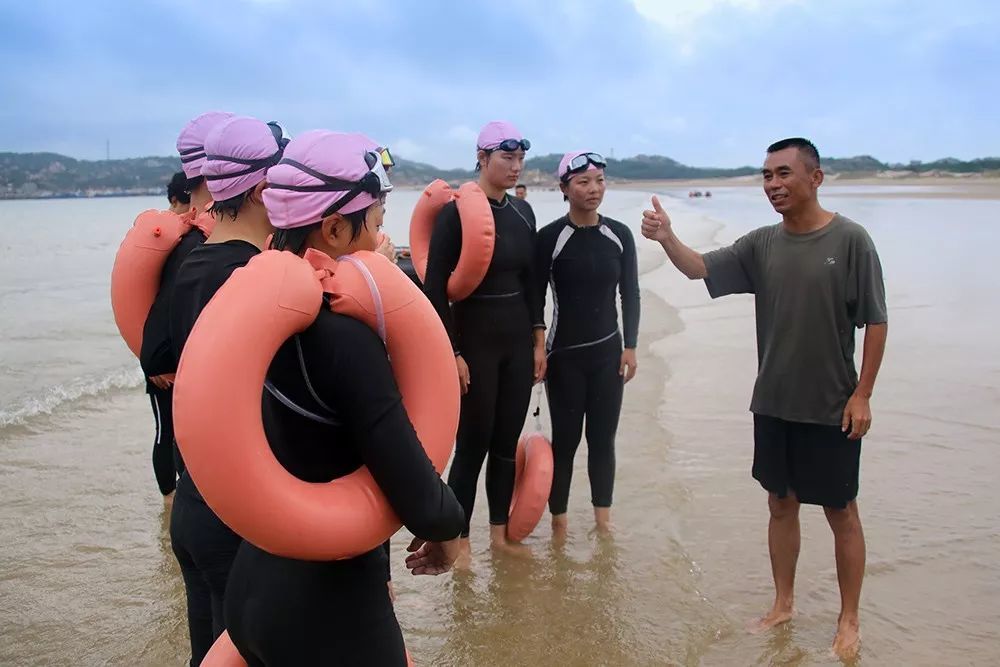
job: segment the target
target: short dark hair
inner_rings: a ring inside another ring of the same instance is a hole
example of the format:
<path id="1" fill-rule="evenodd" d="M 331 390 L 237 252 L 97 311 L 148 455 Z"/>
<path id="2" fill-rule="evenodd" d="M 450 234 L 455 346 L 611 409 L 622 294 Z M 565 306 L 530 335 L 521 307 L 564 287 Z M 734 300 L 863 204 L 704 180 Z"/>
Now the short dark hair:
<path id="1" fill-rule="evenodd" d="M 192 192 L 205 181 L 204 176 L 199 175 L 187 179 L 185 188 L 188 193 Z"/>
<path id="2" fill-rule="evenodd" d="M 229 215 L 234 220 L 235 220 L 249 193 L 253 188 L 249 190 L 228 199 L 220 201 L 214 201 L 210 209 L 211 214 Z"/>
<path id="3" fill-rule="evenodd" d="M 805 157 L 807 162 L 811 162 L 814 169 L 820 168 L 820 156 L 816 147 L 810 140 L 800 137 L 791 137 L 773 143 L 767 149 L 768 154 L 774 153 L 789 148 L 796 148 Z"/>
<path id="4" fill-rule="evenodd" d="M 308 236 L 315 230 L 320 228 L 322 221 L 317 222 L 301 227 L 286 229 L 276 229 L 272 237 L 271 248 L 278 250 L 287 250 L 297 254 L 302 254 Z M 367 212 L 367 208 L 347 214 L 340 214 L 351 224 L 352 232 L 351 240 L 355 241 L 359 237 L 365 222 Z"/>
<path id="5" fill-rule="evenodd" d="M 187 187 L 188 180 L 183 171 L 174 174 L 167 186 L 167 194 L 168 200 L 171 204 L 175 200 L 186 205 L 190 203 L 190 192 Z"/>
<path id="6" fill-rule="evenodd" d="M 518 183 L 515 187 L 515 190 L 520 189 L 528 190 L 527 189 L 527 185 L 522 183 Z"/>

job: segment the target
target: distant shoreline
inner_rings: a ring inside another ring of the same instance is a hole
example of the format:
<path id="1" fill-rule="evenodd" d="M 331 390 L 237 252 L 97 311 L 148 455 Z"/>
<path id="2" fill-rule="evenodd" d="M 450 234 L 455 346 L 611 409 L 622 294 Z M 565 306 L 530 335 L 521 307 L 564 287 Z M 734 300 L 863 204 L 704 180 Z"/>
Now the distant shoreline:
<path id="1" fill-rule="evenodd" d="M 900 176 L 852 177 L 840 175 L 832 175 L 827 177 L 820 191 L 821 195 L 836 196 L 850 196 L 860 198 L 972 199 L 1000 200 L 1000 177 L 979 175 L 929 176 Z M 617 189 L 668 189 L 687 188 L 691 190 L 710 191 L 714 188 L 761 188 L 761 183 L 757 177 L 733 177 L 727 178 L 676 180 L 661 180 L 614 182 L 611 186 Z M 893 188 L 889 190 L 863 192 L 843 192 L 843 190 L 859 186 Z"/>
<path id="2" fill-rule="evenodd" d="M 857 186 L 887 186 L 897 188 L 915 188 L 909 192 L 899 190 L 888 192 L 849 193 L 853 196 L 862 197 L 959 198 L 1000 199 L 1000 175 L 968 174 L 942 174 L 919 176 L 910 174 L 898 175 L 892 173 L 876 176 L 853 176 L 849 174 L 829 174 L 822 190 L 827 194 L 837 194 L 839 188 Z M 696 179 L 651 179 L 647 180 L 609 179 L 609 189 L 667 189 L 688 188 L 694 190 L 710 190 L 714 188 L 760 188 L 759 176 L 740 176 Z M 165 190 L 157 193 L 145 192 L 102 193 L 91 195 L 61 194 L 34 196 L 0 196 L 0 201 L 24 201 L 142 197 L 166 197 Z M 551 183 L 528 183 L 529 197 L 531 190 L 557 190 L 557 183 Z M 398 190 L 420 190 L 425 186 L 413 184 L 397 185 Z"/>

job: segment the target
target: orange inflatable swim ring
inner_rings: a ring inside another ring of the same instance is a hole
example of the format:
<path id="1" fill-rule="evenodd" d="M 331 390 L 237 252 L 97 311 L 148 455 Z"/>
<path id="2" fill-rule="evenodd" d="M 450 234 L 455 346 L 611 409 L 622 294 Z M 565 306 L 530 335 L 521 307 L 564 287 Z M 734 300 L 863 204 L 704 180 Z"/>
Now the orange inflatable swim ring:
<path id="1" fill-rule="evenodd" d="M 247 667 L 247 664 L 233 643 L 227 631 L 223 631 L 201 662 L 201 667 Z M 414 664 L 410 655 L 407 650 L 406 657 L 408 667 L 413 667 Z"/>
<path id="2" fill-rule="evenodd" d="M 456 201 L 461 222 L 462 242 L 459 259 L 447 283 L 447 295 L 450 301 L 460 301 L 466 298 L 479 286 L 489 267 L 493 254 L 495 242 L 495 225 L 491 207 L 487 198 L 477 183 L 468 182 L 462 185 L 455 193 L 445 181 L 437 179 L 425 189 L 414 208 L 410 226 L 410 248 L 414 268 L 422 283 L 425 278 L 430 242 L 437 216 L 443 207 L 452 200 Z"/>
<path id="3" fill-rule="evenodd" d="M 167 259 L 183 235 L 196 226 L 208 237 L 214 224 L 214 218 L 206 213 L 199 214 L 193 209 L 182 215 L 168 211 L 148 210 L 139 214 L 123 240 L 117 252 L 111 274 L 111 301 L 116 324 L 124 341 L 137 358 L 140 354 L 143 327 L 160 287 L 162 269 Z"/>
<path id="4" fill-rule="evenodd" d="M 359 252 L 334 260 L 310 248 L 304 259 L 285 251 L 265 251 L 234 272 L 201 313 L 182 353 L 174 391 L 174 423 L 178 443 L 189 473 L 210 507 L 231 529 L 256 546 L 275 555 L 305 560 L 334 560 L 352 557 L 377 547 L 400 528 L 400 522 L 366 467 L 325 484 L 308 483 L 291 475 L 275 458 L 265 436 L 260 409 L 265 375 L 277 350 L 291 336 L 306 329 L 316 319 L 327 292 L 332 310 L 364 321 L 384 339 L 405 409 L 428 456 L 440 474 L 451 454 L 457 430 L 460 400 L 455 363 L 449 340 L 436 312 L 417 287 L 385 257 L 372 252 Z M 364 377 L 344 379 L 363 383 Z"/>
<path id="5" fill-rule="evenodd" d="M 507 538 L 514 541 L 521 541 L 530 535 L 541 520 L 550 495 L 554 468 L 551 442 L 540 433 L 534 433 L 521 437 L 518 443 L 516 453 L 515 486 L 507 526 Z"/>

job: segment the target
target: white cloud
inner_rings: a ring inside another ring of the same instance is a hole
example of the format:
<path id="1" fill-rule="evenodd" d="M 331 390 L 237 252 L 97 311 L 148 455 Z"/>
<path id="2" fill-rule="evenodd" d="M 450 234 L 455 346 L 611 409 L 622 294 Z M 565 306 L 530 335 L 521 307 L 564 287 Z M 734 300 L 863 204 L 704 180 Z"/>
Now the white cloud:
<path id="1" fill-rule="evenodd" d="M 633 5 L 641 15 L 660 24 L 673 32 L 681 32 L 689 30 L 703 17 L 717 10 L 735 9 L 744 12 L 774 11 L 785 5 L 800 4 L 805 0 L 632 0 Z"/>
<path id="2" fill-rule="evenodd" d="M 390 150 L 396 155 L 410 160 L 419 161 L 427 158 L 427 152 L 424 146 L 413 140 L 408 138 L 399 138 L 390 146 Z"/>
<path id="3" fill-rule="evenodd" d="M 473 129 L 466 125 L 457 125 L 450 128 L 447 133 L 448 137 L 457 143 L 469 146 L 474 144 L 478 137 L 478 133 Z"/>

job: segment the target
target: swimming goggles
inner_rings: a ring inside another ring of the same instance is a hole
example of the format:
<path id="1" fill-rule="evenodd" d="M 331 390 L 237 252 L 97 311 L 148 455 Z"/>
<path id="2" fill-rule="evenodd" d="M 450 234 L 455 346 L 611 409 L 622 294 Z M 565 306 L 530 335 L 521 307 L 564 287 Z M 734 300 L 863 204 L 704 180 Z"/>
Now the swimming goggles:
<path id="1" fill-rule="evenodd" d="M 513 152 L 519 149 L 527 151 L 531 148 L 531 142 L 527 139 L 505 139 L 496 146 L 489 148 L 480 148 L 489 152 L 497 150 L 508 152 Z"/>
<path id="2" fill-rule="evenodd" d="M 375 151 L 380 157 L 382 165 L 387 169 L 394 167 L 396 163 L 390 151 L 387 147 L 380 147 Z"/>
<path id="3" fill-rule="evenodd" d="M 569 163 L 566 171 L 561 178 L 563 182 L 567 181 L 572 176 L 587 169 L 591 164 L 601 169 L 605 169 L 607 165 L 607 161 L 602 155 L 592 152 L 578 155 L 571 159 Z"/>
<path id="4" fill-rule="evenodd" d="M 362 193 L 366 193 L 378 200 L 394 189 L 385 170 L 381 154 L 374 151 L 365 152 L 364 158 L 369 171 L 360 180 L 350 181 L 329 176 L 290 158 L 282 158 L 278 164 L 287 164 L 322 182 L 315 185 L 298 185 L 271 183 L 269 188 L 290 190 L 300 192 L 346 192 L 347 194 L 336 201 L 321 214 L 322 219 L 336 212 Z"/>

